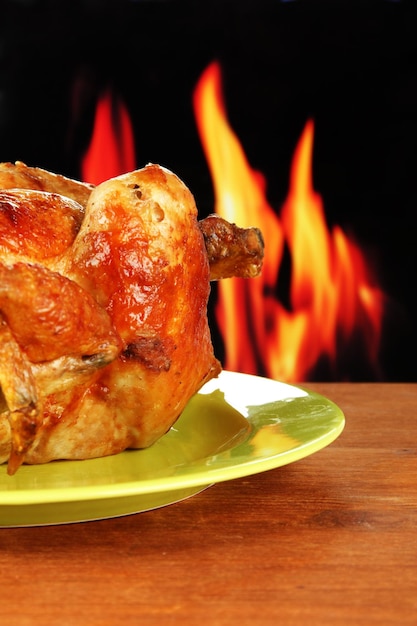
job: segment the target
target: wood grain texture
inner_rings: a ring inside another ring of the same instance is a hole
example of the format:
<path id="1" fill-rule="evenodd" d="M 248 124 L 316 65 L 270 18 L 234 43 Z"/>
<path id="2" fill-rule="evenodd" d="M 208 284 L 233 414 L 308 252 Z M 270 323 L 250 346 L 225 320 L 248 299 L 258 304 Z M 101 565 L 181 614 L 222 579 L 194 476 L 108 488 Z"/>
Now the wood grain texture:
<path id="1" fill-rule="evenodd" d="M 219 484 L 186 501 L 154 511 L 106 521 L 50 527 L 0 530 L 1 621 L 19 626 L 82 625 L 92 626 L 153 624 L 211 625 L 282 624 L 286 626 L 391 625 L 416 625 L 417 616 L 417 384 L 385 384 L 315 383 L 308 386 L 334 400 L 346 414 L 346 427 L 339 439 L 322 451 L 293 464 L 258 475 Z"/>

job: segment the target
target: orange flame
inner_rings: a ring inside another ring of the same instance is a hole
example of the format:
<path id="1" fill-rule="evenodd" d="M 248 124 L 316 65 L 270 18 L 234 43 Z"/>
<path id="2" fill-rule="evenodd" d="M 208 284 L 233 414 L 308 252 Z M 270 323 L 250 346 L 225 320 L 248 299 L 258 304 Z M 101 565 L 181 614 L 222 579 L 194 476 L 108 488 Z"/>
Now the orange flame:
<path id="1" fill-rule="evenodd" d="M 246 227 L 255 225 L 261 228 L 265 239 L 264 269 L 260 277 L 251 280 L 233 279 L 221 282 L 218 288 L 217 321 L 225 343 L 225 365 L 227 369 L 255 374 L 261 372 L 273 378 L 290 381 L 307 380 L 318 360 L 325 354 L 334 364 L 339 354 L 359 332 L 366 347 L 368 357 L 373 363 L 377 361 L 382 322 L 383 294 L 374 284 L 360 249 L 336 226 L 330 233 L 327 227 L 321 198 L 313 189 L 312 178 L 313 122 L 308 120 L 294 154 L 290 179 L 290 189 L 279 218 L 266 200 L 264 176 L 250 167 L 239 141 L 229 125 L 222 96 L 220 66 L 214 62 L 203 73 L 194 91 L 194 109 L 199 133 L 213 179 L 216 212 L 225 218 Z M 276 288 L 285 246 L 289 251 L 291 264 L 290 308 L 286 308 L 276 296 Z"/>
<path id="2" fill-rule="evenodd" d="M 136 162 L 133 131 L 129 114 L 123 102 L 108 89 L 99 99 L 96 110 L 92 138 L 82 162 L 81 171 L 82 179 L 93 184 L 98 184 L 113 177 L 135 169 Z"/>

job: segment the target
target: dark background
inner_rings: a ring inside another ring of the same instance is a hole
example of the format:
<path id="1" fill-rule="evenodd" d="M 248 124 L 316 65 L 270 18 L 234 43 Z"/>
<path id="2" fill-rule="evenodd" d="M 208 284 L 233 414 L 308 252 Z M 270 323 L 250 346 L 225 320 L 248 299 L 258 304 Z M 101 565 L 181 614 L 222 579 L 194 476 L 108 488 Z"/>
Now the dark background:
<path id="1" fill-rule="evenodd" d="M 352 358 L 345 376 L 352 379 L 416 380 L 417 317 L 416 270 L 417 195 L 416 188 L 417 104 L 416 23 L 412 2 L 320 2 L 244 0 L 185 2 L 164 0 L 134 1 L 2 1 L 0 28 L 0 161 L 18 160 L 80 178 L 80 163 L 89 141 L 97 96 L 108 85 L 124 98 L 134 126 L 138 168 L 153 160 L 174 170 L 193 191 L 202 218 L 213 210 L 213 193 L 210 176 L 197 133 L 192 107 L 192 92 L 203 70 L 215 59 L 221 63 L 228 119 L 240 140 L 252 167 L 263 172 L 268 182 L 268 201 L 278 212 L 287 194 L 289 169 L 294 148 L 309 117 L 315 120 L 314 187 L 322 195 L 329 226 L 337 223 L 348 233 L 352 233 L 372 262 L 388 299 L 378 373 L 370 373 Z M 213 332 L 221 356 L 222 346 L 214 327 Z"/>

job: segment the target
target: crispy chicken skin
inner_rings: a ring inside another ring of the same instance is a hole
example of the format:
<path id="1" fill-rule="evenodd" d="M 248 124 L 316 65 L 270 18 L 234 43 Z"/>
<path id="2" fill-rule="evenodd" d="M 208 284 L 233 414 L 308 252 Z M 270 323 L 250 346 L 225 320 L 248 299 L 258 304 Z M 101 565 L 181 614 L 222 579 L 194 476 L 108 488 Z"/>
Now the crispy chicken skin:
<path id="1" fill-rule="evenodd" d="M 44 191 L 15 189 L 5 190 L 0 190 L 0 258 L 10 262 L 13 258 L 17 260 L 30 259 L 45 264 L 63 254 L 73 242 L 82 222 L 84 215 L 84 208 L 75 201 L 59 194 Z"/>
<path id="2" fill-rule="evenodd" d="M 13 248 L 11 262 L 2 255 L 0 307 L 5 334 L 0 340 L 1 363 L 6 373 L 10 360 L 26 373 L 27 381 L 18 384 L 12 374 L 0 378 L 3 410 L 0 417 L 0 461 L 9 460 L 9 472 L 14 473 L 21 462 L 41 463 L 56 459 L 83 459 L 117 453 L 127 448 L 147 447 L 169 430 L 189 400 L 204 383 L 219 373 L 220 365 L 214 355 L 207 318 L 207 305 L 210 289 L 210 267 L 193 197 L 177 176 L 160 166 L 150 165 L 142 169 L 107 181 L 91 190 L 80 227 L 65 251 L 42 258 L 42 244 L 49 236 L 45 229 L 31 249 L 23 249 L 24 262 L 18 262 Z M 0 245 L 12 247 L 3 236 Z"/>
<path id="3" fill-rule="evenodd" d="M 52 192 L 74 200 L 84 207 L 93 188 L 91 184 L 80 182 L 55 173 L 50 172 L 41 168 L 27 166 L 25 163 L 18 161 L 14 163 L 7 162 L 5 163 L 0 163 L 0 189 L 25 189 Z"/>

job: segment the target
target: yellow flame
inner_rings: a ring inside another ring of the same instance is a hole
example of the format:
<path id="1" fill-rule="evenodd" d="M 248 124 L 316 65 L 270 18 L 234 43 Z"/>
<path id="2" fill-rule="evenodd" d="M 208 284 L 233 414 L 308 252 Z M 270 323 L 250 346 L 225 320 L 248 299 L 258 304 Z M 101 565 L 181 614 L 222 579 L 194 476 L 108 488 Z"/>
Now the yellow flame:
<path id="1" fill-rule="evenodd" d="M 244 227 L 257 226 L 262 230 L 265 240 L 265 256 L 262 276 L 253 280 L 233 279 L 219 283 L 219 297 L 216 314 L 226 349 L 225 368 L 255 374 L 260 371 L 273 378 L 290 381 L 306 380 L 322 354 L 335 361 L 341 334 L 348 341 L 352 334 L 360 328 L 372 359 L 377 358 L 381 327 L 383 295 L 379 288 L 372 285 L 364 259 L 358 247 L 346 237 L 340 227 L 328 230 L 321 196 L 312 189 L 312 162 L 314 127 L 312 120 L 308 120 L 295 151 L 291 171 L 289 193 L 278 217 L 267 201 L 264 177 L 250 166 L 239 141 L 229 124 L 222 96 L 220 65 L 214 62 L 203 73 L 194 91 L 194 107 L 198 129 L 213 180 L 216 212 L 223 217 Z M 288 248 L 291 259 L 290 310 L 284 307 L 275 294 L 285 244 Z"/>

